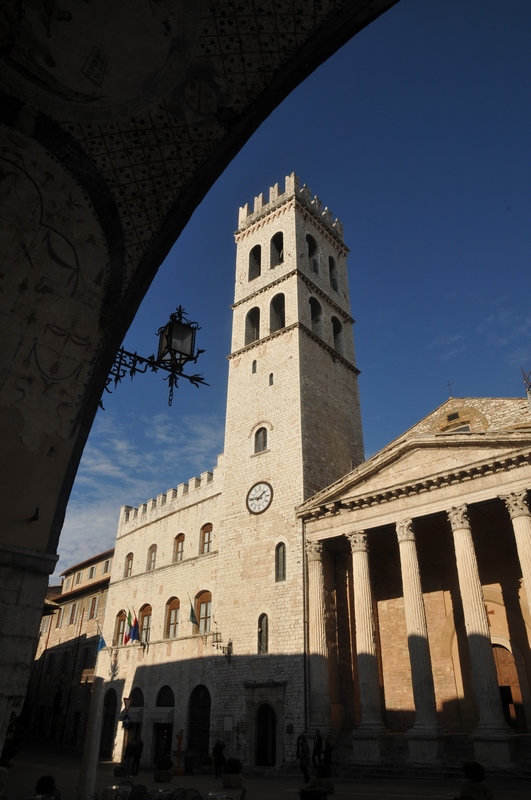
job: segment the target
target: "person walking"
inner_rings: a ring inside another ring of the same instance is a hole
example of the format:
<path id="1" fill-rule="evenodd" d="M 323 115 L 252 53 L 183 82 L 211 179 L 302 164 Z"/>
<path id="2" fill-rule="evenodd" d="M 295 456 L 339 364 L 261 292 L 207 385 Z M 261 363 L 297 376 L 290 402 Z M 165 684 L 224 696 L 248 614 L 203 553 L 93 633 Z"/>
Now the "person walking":
<path id="1" fill-rule="evenodd" d="M 218 739 L 215 744 L 212 752 L 214 764 L 215 772 L 215 778 L 222 778 L 222 771 L 225 760 L 224 752 L 225 744 L 221 739 Z"/>
<path id="2" fill-rule="evenodd" d="M 316 734 L 314 740 L 312 756 L 312 763 L 315 769 L 320 764 L 323 753 L 323 740 L 321 735 L 319 729 L 316 729 Z"/>
<path id="3" fill-rule="evenodd" d="M 300 736 L 299 761 L 299 765 L 304 777 L 304 783 L 309 783 L 309 777 L 308 768 L 310 764 L 310 751 L 308 743 L 305 735 Z"/>
<path id="4" fill-rule="evenodd" d="M 132 764 L 134 753 L 134 741 L 130 740 L 126 746 L 124 755 L 125 757 L 126 777 L 131 776 L 132 772 Z"/>
<path id="5" fill-rule="evenodd" d="M 132 762 L 132 775 L 134 776 L 138 775 L 140 763 L 141 756 L 143 751 L 144 744 L 140 736 L 134 744 Z"/>

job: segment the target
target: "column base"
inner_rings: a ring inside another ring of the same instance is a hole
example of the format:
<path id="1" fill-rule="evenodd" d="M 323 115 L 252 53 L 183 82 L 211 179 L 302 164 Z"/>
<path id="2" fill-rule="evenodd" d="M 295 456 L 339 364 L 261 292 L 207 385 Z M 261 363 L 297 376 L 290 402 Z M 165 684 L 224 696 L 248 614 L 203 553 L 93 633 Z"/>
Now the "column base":
<path id="1" fill-rule="evenodd" d="M 408 763 L 431 764 L 437 764 L 441 762 L 443 745 L 443 740 L 439 728 L 423 727 L 418 727 L 414 727 L 406 734 L 408 742 Z"/>
<path id="2" fill-rule="evenodd" d="M 516 743 L 514 736 L 508 726 L 497 727 L 491 726 L 480 726 L 471 734 L 470 738 L 473 743 L 476 760 L 485 766 L 492 767 L 499 766 L 506 769 L 514 766 L 513 760 Z"/>
<path id="3" fill-rule="evenodd" d="M 352 732 L 353 759 L 354 763 L 373 764 L 381 763 L 385 742 L 386 728 L 382 725 L 376 726 L 361 726 Z"/>

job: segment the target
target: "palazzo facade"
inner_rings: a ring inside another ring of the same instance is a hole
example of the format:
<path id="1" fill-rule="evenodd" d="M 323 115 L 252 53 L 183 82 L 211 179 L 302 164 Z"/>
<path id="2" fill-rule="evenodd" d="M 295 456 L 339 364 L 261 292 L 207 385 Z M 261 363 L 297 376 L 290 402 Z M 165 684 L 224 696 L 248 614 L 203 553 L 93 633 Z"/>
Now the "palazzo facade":
<path id="1" fill-rule="evenodd" d="M 527 493 L 531 483 L 531 415 L 527 399 L 451 399 L 341 480 L 307 501 L 297 514 L 304 521 L 308 567 L 309 635 L 311 725 L 352 731 L 354 761 L 379 762 L 390 732 L 407 732 L 409 758 L 415 762 L 435 761 L 444 755 L 444 741 L 448 734 L 470 734 L 477 759 L 488 765 L 507 765 L 519 757 L 515 733 L 527 732 L 531 723 L 531 517 Z"/>

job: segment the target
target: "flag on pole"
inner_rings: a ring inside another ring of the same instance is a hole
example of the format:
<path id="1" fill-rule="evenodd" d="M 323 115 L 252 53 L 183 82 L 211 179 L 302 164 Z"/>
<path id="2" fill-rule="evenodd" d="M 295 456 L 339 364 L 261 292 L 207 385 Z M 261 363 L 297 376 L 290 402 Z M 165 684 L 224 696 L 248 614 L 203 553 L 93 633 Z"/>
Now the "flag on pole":
<path id="1" fill-rule="evenodd" d="M 191 622 L 195 625 L 199 627 L 199 623 L 196 616 L 195 611 L 191 602 L 190 600 L 190 612 L 189 621 Z"/>
<path id="2" fill-rule="evenodd" d="M 101 632 L 100 633 L 100 637 L 98 645 L 97 650 L 98 653 L 107 646 L 103 636 Z"/>
<path id="3" fill-rule="evenodd" d="M 124 645 L 126 645 L 129 641 L 131 637 L 132 627 L 132 619 L 130 610 L 129 609 L 125 628 L 124 635 Z"/>
<path id="4" fill-rule="evenodd" d="M 134 619 L 131 631 L 130 640 L 132 642 L 136 640 L 136 641 L 140 641 L 139 630 L 139 625 L 137 617 L 135 612 L 135 614 Z"/>

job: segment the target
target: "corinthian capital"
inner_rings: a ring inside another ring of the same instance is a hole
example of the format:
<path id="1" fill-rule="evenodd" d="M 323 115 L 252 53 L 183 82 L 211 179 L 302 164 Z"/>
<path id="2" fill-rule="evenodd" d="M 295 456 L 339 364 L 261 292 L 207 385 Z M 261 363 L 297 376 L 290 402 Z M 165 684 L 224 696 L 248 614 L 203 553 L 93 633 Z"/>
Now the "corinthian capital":
<path id="1" fill-rule="evenodd" d="M 321 561 L 323 549 L 323 543 L 320 541 L 306 541 L 306 553 L 308 561 Z"/>
<path id="2" fill-rule="evenodd" d="M 367 534 L 363 531 L 359 531 L 346 534 L 346 538 L 349 540 L 351 548 L 351 552 L 367 551 L 368 549 Z"/>
<path id="3" fill-rule="evenodd" d="M 501 497 L 504 501 L 511 518 L 512 519 L 519 516 L 530 516 L 530 512 L 527 499 L 527 491 L 524 490 L 520 492 L 513 492 L 506 495 L 502 495 Z"/>
<path id="4" fill-rule="evenodd" d="M 463 506 L 453 508 L 447 511 L 447 513 L 451 526 L 452 530 L 464 528 L 470 528 L 470 524 L 468 514 L 468 509 L 466 505 L 461 505 Z"/>
<path id="5" fill-rule="evenodd" d="M 415 541 L 415 536 L 413 524 L 413 519 L 406 519 L 400 521 L 396 523 L 396 528 L 397 538 L 399 542 L 406 541 Z"/>

